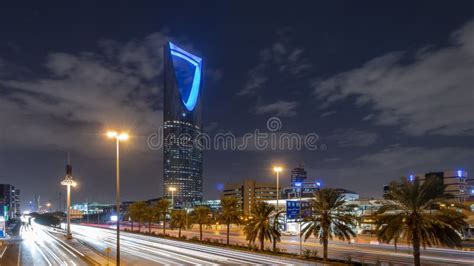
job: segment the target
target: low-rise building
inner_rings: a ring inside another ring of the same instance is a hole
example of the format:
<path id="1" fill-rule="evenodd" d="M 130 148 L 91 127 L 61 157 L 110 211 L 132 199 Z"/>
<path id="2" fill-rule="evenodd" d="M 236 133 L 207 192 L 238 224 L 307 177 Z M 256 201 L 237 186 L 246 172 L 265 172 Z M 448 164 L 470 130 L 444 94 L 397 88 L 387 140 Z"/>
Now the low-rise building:
<path id="1" fill-rule="evenodd" d="M 225 184 L 222 196 L 227 197 L 232 197 L 238 199 L 238 203 L 244 215 L 250 215 L 252 207 L 256 202 L 268 200 L 276 199 L 277 191 L 276 184 L 272 183 L 258 182 L 258 181 L 249 179 L 242 182 L 241 183 Z"/>

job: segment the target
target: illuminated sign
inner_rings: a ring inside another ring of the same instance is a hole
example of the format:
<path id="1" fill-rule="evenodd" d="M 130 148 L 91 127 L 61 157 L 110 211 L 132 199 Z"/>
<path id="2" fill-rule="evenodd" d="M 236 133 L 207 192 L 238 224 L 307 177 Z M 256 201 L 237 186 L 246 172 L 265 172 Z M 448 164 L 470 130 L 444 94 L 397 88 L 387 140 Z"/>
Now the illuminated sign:
<path id="1" fill-rule="evenodd" d="M 173 61 L 173 65 L 175 70 L 175 73 L 182 101 L 188 111 L 194 110 L 197 100 L 199 94 L 199 90 L 201 81 L 202 65 L 202 59 L 180 48 L 174 44 L 170 42 L 169 44 Z"/>

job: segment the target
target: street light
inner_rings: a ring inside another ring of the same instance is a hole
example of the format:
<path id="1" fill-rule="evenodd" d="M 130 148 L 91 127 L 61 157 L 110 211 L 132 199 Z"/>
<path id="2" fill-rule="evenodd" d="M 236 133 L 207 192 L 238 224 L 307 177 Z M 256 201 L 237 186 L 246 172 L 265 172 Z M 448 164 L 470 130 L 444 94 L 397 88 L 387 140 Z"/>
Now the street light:
<path id="1" fill-rule="evenodd" d="M 117 221 L 116 232 L 117 236 L 116 243 L 117 247 L 116 248 L 116 266 L 120 266 L 120 170 L 119 165 L 120 167 L 119 160 L 119 146 L 120 141 L 126 141 L 129 137 L 128 133 L 121 132 L 120 134 L 116 131 L 108 131 L 106 134 L 108 138 L 116 140 L 116 209 Z"/>
<path id="2" fill-rule="evenodd" d="M 278 212 L 279 206 L 279 173 L 283 170 L 282 167 L 279 166 L 275 166 L 273 169 L 275 173 L 276 171 L 277 181 L 277 194 L 276 209 Z"/>
<path id="3" fill-rule="evenodd" d="M 48 212 L 51 212 L 50 207 L 51 209 L 51 204 L 49 201 L 46 205 L 46 206 L 48 210 Z"/>
<path id="4" fill-rule="evenodd" d="M 71 167 L 69 159 L 68 158 L 68 163 L 66 167 L 66 176 L 65 176 L 63 181 L 61 181 L 61 185 L 63 185 L 67 187 L 67 222 L 66 235 L 67 239 L 71 239 L 72 237 L 70 229 L 70 200 L 71 186 L 74 187 L 78 184 L 73 180 L 72 173 L 72 167 Z"/>
<path id="5" fill-rule="evenodd" d="M 172 200 L 171 205 L 172 209 L 174 209 L 174 193 L 176 190 L 176 188 L 174 187 L 169 187 L 169 191 L 170 191 L 172 196 Z"/>

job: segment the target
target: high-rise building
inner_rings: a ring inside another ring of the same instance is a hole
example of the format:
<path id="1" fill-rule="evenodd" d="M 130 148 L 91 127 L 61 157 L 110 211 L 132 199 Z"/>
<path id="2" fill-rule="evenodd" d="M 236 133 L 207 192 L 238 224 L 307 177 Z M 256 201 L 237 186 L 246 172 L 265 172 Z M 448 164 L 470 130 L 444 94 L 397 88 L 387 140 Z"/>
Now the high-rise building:
<path id="1" fill-rule="evenodd" d="M 222 196 L 226 197 L 230 197 L 237 198 L 239 207 L 241 208 L 244 215 L 248 215 L 251 213 L 252 207 L 256 202 L 263 201 L 272 200 L 276 199 L 277 191 L 275 183 L 268 183 L 258 182 L 255 180 L 246 180 L 241 183 L 229 184 L 225 184 Z"/>
<path id="2" fill-rule="evenodd" d="M 295 183 L 304 183 L 307 178 L 307 173 L 305 169 L 303 164 L 300 164 L 298 167 L 294 168 L 291 172 L 291 186 L 294 187 L 295 185 Z"/>
<path id="3" fill-rule="evenodd" d="M 202 202 L 203 187 L 202 170 L 203 150 L 196 142 L 202 131 L 201 108 L 202 63 L 202 59 L 169 42 L 164 49 L 164 137 L 164 178 L 163 191 L 165 197 L 171 198 L 173 193 L 175 206 L 190 206 L 195 202 Z M 175 191 L 169 191 L 173 187 Z"/>

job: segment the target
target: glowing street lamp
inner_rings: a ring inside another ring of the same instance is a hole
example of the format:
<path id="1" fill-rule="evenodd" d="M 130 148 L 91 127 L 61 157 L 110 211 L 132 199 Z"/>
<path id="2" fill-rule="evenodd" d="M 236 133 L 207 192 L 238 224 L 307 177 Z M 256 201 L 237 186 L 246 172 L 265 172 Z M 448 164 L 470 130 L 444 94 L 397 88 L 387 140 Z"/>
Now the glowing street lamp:
<path id="1" fill-rule="evenodd" d="M 176 190 L 176 188 L 174 187 L 169 187 L 169 189 L 167 189 L 171 192 L 172 198 L 171 206 L 173 210 L 174 208 L 174 193 Z"/>
<path id="2" fill-rule="evenodd" d="M 279 204 L 279 176 L 280 172 L 284 169 L 282 167 L 278 166 L 274 166 L 274 168 L 273 169 L 275 173 L 276 171 L 277 183 L 277 195 L 276 208 L 278 212 Z"/>
<path id="3" fill-rule="evenodd" d="M 74 187 L 78 184 L 73 180 L 72 173 L 72 166 L 71 166 L 69 158 L 68 159 L 68 163 L 66 167 L 66 176 L 65 176 L 63 181 L 61 181 L 61 185 L 66 186 L 67 188 L 67 220 L 66 237 L 69 239 L 73 238 L 72 237 L 70 229 L 70 200 L 71 186 Z M 47 207 L 51 206 L 50 202 L 49 204 L 48 202 Z"/>
<path id="4" fill-rule="evenodd" d="M 117 131 L 109 131 L 105 134 L 108 138 L 116 140 L 116 209 L 117 221 L 116 232 L 117 236 L 116 243 L 116 266 L 120 266 L 120 176 L 119 151 L 120 141 L 125 141 L 129 139 L 128 133 L 123 132 L 119 134 Z"/>

